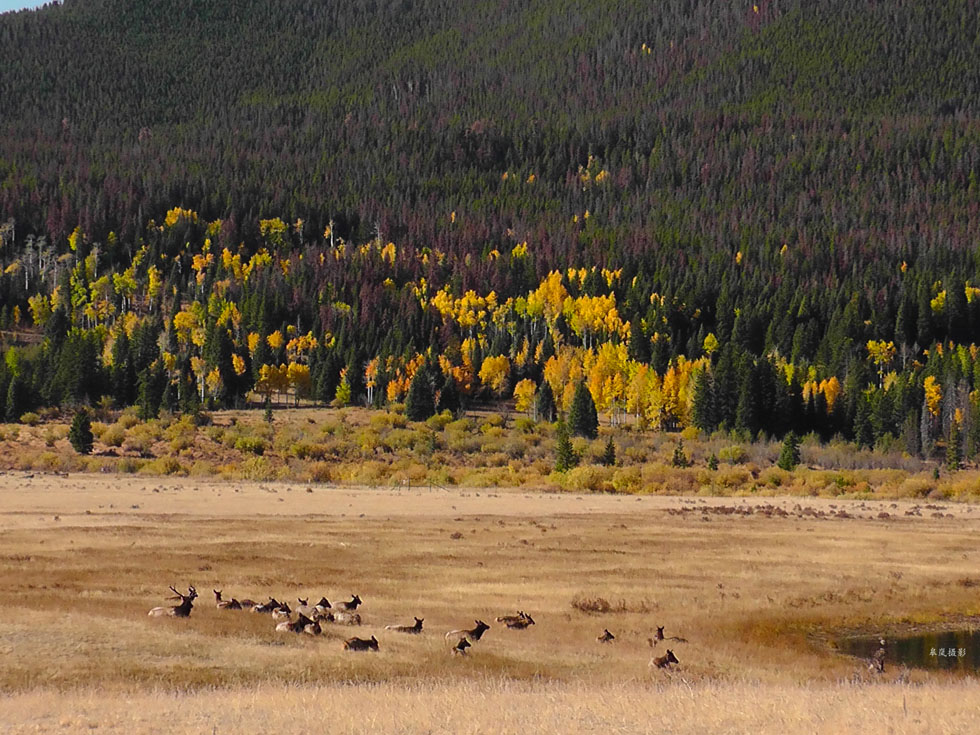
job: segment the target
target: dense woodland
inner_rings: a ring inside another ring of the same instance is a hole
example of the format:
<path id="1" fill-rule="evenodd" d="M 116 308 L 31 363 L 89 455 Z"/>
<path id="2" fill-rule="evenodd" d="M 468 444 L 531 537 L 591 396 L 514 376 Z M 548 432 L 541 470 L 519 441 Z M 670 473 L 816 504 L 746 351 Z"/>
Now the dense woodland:
<path id="1" fill-rule="evenodd" d="M 38 407 L 114 401 L 145 413 L 239 404 L 252 393 L 279 405 L 302 398 L 342 404 L 405 402 L 422 414 L 483 399 L 509 399 L 539 419 L 570 409 L 577 384 L 584 382 L 602 419 L 666 431 L 692 426 L 778 436 L 792 430 L 929 456 L 944 447 L 954 463 L 980 450 L 980 183 L 980 3 L 692 0 L 459 3 L 442 0 L 324 3 L 307 0 L 74 0 L 0 18 L 0 327 L 9 346 L 0 369 L 0 413 L 11 421 Z"/>

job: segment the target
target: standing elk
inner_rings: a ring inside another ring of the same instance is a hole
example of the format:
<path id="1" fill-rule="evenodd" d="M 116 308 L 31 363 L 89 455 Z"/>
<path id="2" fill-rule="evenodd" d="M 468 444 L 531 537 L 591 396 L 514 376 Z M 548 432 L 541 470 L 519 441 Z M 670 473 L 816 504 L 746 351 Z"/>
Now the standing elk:
<path id="1" fill-rule="evenodd" d="M 597 637 L 597 641 L 601 643 L 609 643 L 615 640 L 615 636 L 607 629 L 604 629 L 603 633 Z"/>
<path id="2" fill-rule="evenodd" d="M 679 661 L 671 650 L 667 648 L 666 655 L 652 658 L 649 663 L 650 668 L 668 668 L 672 664 L 679 664 Z"/>
<path id="3" fill-rule="evenodd" d="M 365 639 L 354 637 L 348 639 L 343 643 L 344 650 L 355 651 L 379 651 L 379 643 L 374 635 L 369 639 Z"/>
<path id="4" fill-rule="evenodd" d="M 356 595 L 352 595 L 352 600 L 350 601 L 336 603 L 336 610 L 352 611 L 356 610 L 359 605 L 362 604 L 362 600 Z"/>
<path id="5" fill-rule="evenodd" d="M 420 634 L 422 631 L 423 618 L 414 617 L 415 623 L 412 625 L 389 625 L 385 626 L 385 630 L 389 630 L 396 632 L 411 634 Z"/>
<path id="6" fill-rule="evenodd" d="M 171 585 L 170 590 L 174 592 L 176 597 L 172 599 L 180 599 L 181 601 L 178 605 L 170 606 L 161 606 L 153 608 L 148 612 L 148 616 L 155 617 L 169 616 L 176 617 L 189 617 L 193 604 L 193 600 L 199 595 L 193 586 L 188 586 L 188 594 L 184 595 L 177 591 L 175 587 Z"/>
<path id="7" fill-rule="evenodd" d="M 447 640 L 458 637 L 467 637 L 475 641 L 479 641 L 485 632 L 490 629 L 490 626 L 481 620 L 475 620 L 476 626 L 472 629 L 467 630 L 463 629 L 450 631 L 445 636 Z"/>
<path id="8" fill-rule="evenodd" d="M 471 647 L 472 644 L 465 637 L 461 637 L 457 643 L 451 650 L 453 655 L 466 655 L 466 649 Z"/>
<path id="9" fill-rule="evenodd" d="M 242 605 L 235 597 L 230 600 L 222 600 L 222 591 L 214 589 L 213 590 L 215 597 L 216 608 L 224 610 L 242 610 Z"/>
<path id="10" fill-rule="evenodd" d="M 314 607 L 318 613 L 324 614 L 332 607 L 328 600 L 325 597 L 321 597 L 320 601 L 316 603 Z"/>

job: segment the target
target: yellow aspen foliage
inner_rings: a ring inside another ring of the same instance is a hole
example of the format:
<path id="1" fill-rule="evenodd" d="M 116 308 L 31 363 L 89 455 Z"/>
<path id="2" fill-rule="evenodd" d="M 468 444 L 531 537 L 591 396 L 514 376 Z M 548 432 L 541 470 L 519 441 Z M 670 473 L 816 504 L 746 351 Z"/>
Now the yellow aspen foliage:
<path id="1" fill-rule="evenodd" d="M 930 375 L 925 378 L 923 386 L 925 395 L 925 400 L 927 408 L 930 414 L 935 417 L 939 416 L 942 397 L 942 388 L 934 376 Z"/>
<path id="2" fill-rule="evenodd" d="M 244 360 L 240 355 L 233 353 L 232 356 L 232 364 L 233 370 L 236 375 L 240 376 L 244 373 L 246 368 L 246 364 Z"/>
<path id="3" fill-rule="evenodd" d="M 287 378 L 289 386 L 295 393 L 298 398 L 309 395 L 311 385 L 310 366 L 294 362 L 290 362 L 287 368 Z"/>
<path id="4" fill-rule="evenodd" d="M 284 338 L 282 332 L 279 330 L 276 331 L 267 336 L 267 344 L 271 349 L 276 350 L 280 349 L 284 343 Z"/>
<path id="5" fill-rule="evenodd" d="M 209 395 L 214 399 L 219 394 L 223 386 L 223 381 L 220 372 L 217 368 L 215 368 L 208 372 L 206 377 L 205 382 Z"/>
<path id="6" fill-rule="evenodd" d="M 820 382 L 820 389 L 824 396 L 828 413 L 833 411 L 837 399 L 840 395 L 842 391 L 842 387 L 836 376 L 833 376 Z"/>
<path id="7" fill-rule="evenodd" d="M 201 326 L 196 312 L 188 308 L 184 308 L 174 316 L 173 325 L 178 341 L 185 344 L 191 341 L 192 333 Z"/>
<path id="8" fill-rule="evenodd" d="M 515 385 L 513 393 L 516 410 L 527 413 L 533 408 L 536 391 L 536 385 L 532 380 L 524 378 Z"/>
<path id="9" fill-rule="evenodd" d="M 394 264 L 397 254 L 396 247 L 393 242 L 388 242 L 380 251 L 381 260 L 388 262 L 390 264 Z"/>
<path id="10" fill-rule="evenodd" d="M 946 291 L 942 289 L 930 302 L 930 306 L 932 311 L 937 314 L 941 314 L 945 311 Z"/>
<path id="11" fill-rule="evenodd" d="M 78 225 L 68 237 L 68 246 L 72 252 L 76 252 L 79 244 L 83 239 L 84 237 L 79 226 Z"/>
<path id="12" fill-rule="evenodd" d="M 284 245 L 284 237 L 288 227 L 281 218 L 278 217 L 259 221 L 260 235 L 274 245 Z"/>
<path id="13" fill-rule="evenodd" d="M 488 387 L 496 394 L 500 396 L 506 388 L 510 373 L 510 360 L 504 355 L 489 357 L 484 360 L 479 373 L 479 377 L 482 384 Z"/>
<path id="14" fill-rule="evenodd" d="M 881 340 L 877 341 L 873 340 L 869 340 L 866 346 L 870 360 L 873 362 L 880 372 L 894 359 L 897 351 L 894 342 Z"/>
<path id="15" fill-rule="evenodd" d="M 43 327 L 51 316 L 53 312 L 49 299 L 41 294 L 37 294 L 28 299 L 28 304 L 32 319 L 33 324 L 38 327 Z"/>
<path id="16" fill-rule="evenodd" d="M 259 343 L 260 337 L 259 333 L 252 332 L 247 335 L 246 340 L 246 346 L 248 350 L 250 355 L 254 355 Z"/>
<path id="17" fill-rule="evenodd" d="M 511 251 L 511 258 L 514 259 L 523 258 L 527 257 L 529 253 L 527 240 L 514 246 Z"/>
<path id="18" fill-rule="evenodd" d="M 528 338 L 526 336 L 514 358 L 514 364 L 519 367 L 523 367 L 527 364 L 529 356 L 530 346 Z"/>
<path id="19" fill-rule="evenodd" d="M 147 270 L 147 281 L 146 298 L 151 306 L 159 299 L 162 293 L 163 283 L 160 270 L 154 265 L 150 265 Z"/>
<path id="20" fill-rule="evenodd" d="M 173 227 L 181 221 L 185 221 L 191 223 L 198 223 L 198 214 L 192 210 L 176 207 L 169 210 L 165 216 L 164 225 L 167 229 Z"/>
<path id="21" fill-rule="evenodd" d="M 191 369 L 194 374 L 200 378 L 206 376 L 207 368 L 205 361 L 201 358 L 197 356 L 192 356 L 190 362 Z"/>
<path id="22" fill-rule="evenodd" d="M 162 358 L 164 366 L 167 371 L 172 373 L 176 367 L 177 358 L 174 354 L 167 352 L 162 352 Z"/>
<path id="23" fill-rule="evenodd" d="M 705 338 L 703 342 L 702 349 L 706 355 L 711 356 L 719 348 L 719 342 L 713 333 L 709 333 Z"/>

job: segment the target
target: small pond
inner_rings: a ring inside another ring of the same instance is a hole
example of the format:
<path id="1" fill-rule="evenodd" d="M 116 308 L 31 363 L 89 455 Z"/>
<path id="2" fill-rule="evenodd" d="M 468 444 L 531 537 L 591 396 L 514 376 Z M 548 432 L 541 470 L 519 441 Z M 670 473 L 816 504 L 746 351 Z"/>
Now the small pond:
<path id="1" fill-rule="evenodd" d="M 980 672 L 980 630 L 924 633 L 899 637 L 886 636 L 886 667 L 906 665 L 913 668 L 952 670 L 964 672 Z M 845 638 L 838 640 L 838 648 L 843 653 L 869 661 L 879 647 L 879 636 Z"/>

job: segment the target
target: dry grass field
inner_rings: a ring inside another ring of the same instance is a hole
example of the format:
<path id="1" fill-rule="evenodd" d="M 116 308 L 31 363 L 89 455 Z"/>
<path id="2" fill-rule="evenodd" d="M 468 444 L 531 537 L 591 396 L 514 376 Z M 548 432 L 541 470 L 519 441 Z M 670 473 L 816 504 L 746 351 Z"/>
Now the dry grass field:
<path id="1" fill-rule="evenodd" d="M 0 717 L 2 732 L 219 732 L 331 728 L 346 732 L 737 732 L 965 732 L 980 729 L 980 698 L 974 678 L 892 669 L 873 682 L 864 663 L 833 651 L 835 632 L 842 629 L 886 632 L 980 621 L 980 507 L 926 500 L 876 502 L 827 498 L 698 498 L 526 492 L 519 490 L 398 490 L 111 475 L 45 475 L 16 471 L 0 475 Z M 363 599 L 361 627 L 326 625 L 318 638 L 277 632 L 267 615 L 215 609 L 212 587 L 229 597 Z M 146 612 L 165 601 L 169 587 L 195 585 L 200 594 L 189 619 L 149 618 Z M 485 619 L 493 627 L 466 657 L 451 656 L 444 633 Z M 345 653 L 341 641 L 350 635 L 379 638 L 378 653 Z M 521 609 L 538 623 L 522 631 L 506 629 L 493 618 Z M 384 630 L 386 623 L 411 623 L 414 615 L 425 619 L 423 634 L 411 637 Z M 649 669 L 648 660 L 670 646 L 681 663 L 671 671 Z M 647 645 L 657 626 L 687 640 Z M 595 641 L 604 628 L 617 636 L 609 645 Z"/>

